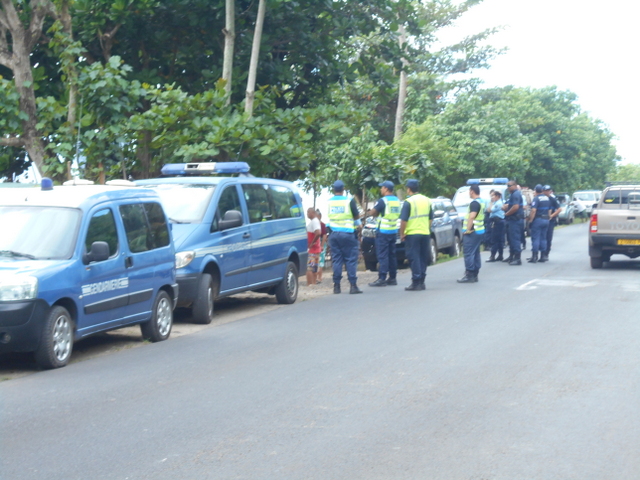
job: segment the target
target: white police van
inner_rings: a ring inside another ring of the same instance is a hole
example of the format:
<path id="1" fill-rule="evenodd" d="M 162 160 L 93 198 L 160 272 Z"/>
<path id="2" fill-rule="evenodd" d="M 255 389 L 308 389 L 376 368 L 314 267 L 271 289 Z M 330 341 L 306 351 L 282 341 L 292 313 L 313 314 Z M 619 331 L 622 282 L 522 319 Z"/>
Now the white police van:
<path id="1" fill-rule="evenodd" d="M 491 201 L 490 193 L 493 189 L 500 192 L 504 201 L 508 196 L 507 188 L 508 178 L 478 178 L 476 179 L 468 179 L 466 185 L 459 188 L 454 195 L 453 200 L 453 204 L 458 212 L 458 214 L 464 217 L 467 213 L 468 207 L 472 198 L 469 197 L 469 187 L 472 185 L 478 185 L 480 190 L 480 198 L 484 201 L 485 205 L 489 205 Z"/>
<path id="2" fill-rule="evenodd" d="M 2 227 L 0 238 L 0 352 L 33 351 L 37 362 L 42 368 L 55 368 L 65 366 L 70 358 L 74 341 L 92 334 L 133 324 L 140 324 L 143 336 L 153 342 L 165 340 L 170 335 L 178 292 L 175 276 L 175 255 L 168 223 L 159 198 L 152 190 L 114 186 L 90 185 L 54 187 L 50 179 L 44 178 L 41 189 L 13 189 L 0 195 L 0 223 Z"/>
<path id="3" fill-rule="evenodd" d="M 178 306 L 192 308 L 193 322 L 207 324 L 213 320 L 215 299 L 245 291 L 253 291 L 275 295 L 278 303 L 289 304 L 295 302 L 298 292 L 298 276 L 306 271 L 307 257 L 306 222 L 299 193 L 291 182 L 248 176 L 249 166 L 246 162 L 209 162 L 203 163 L 169 164 L 162 168 L 162 178 L 136 181 L 137 185 L 154 189 L 160 196 L 172 226 L 177 254 L 177 281 L 180 287 L 180 296 Z M 226 176 L 212 176 L 219 173 Z"/>

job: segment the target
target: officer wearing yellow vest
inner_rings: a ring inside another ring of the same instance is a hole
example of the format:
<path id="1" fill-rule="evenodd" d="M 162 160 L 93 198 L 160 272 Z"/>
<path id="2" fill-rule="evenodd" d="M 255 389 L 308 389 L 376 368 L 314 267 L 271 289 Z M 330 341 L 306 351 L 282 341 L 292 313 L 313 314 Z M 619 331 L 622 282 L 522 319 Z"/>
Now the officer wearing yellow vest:
<path id="1" fill-rule="evenodd" d="M 480 247 L 482 243 L 485 231 L 484 222 L 486 205 L 480 198 L 480 190 L 478 185 L 471 185 L 469 189 L 469 195 L 471 199 L 463 226 L 463 244 L 465 267 L 465 274 L 462 278 L 457 280 L 458 283 L 473 283 L 478 281 L 478 274 L 482 264 L 481 262 Z"/>
<path id="2" fill-rule="evenodd" d="M 351 285 L 350 294 L 358 294 L 363 292 L 358 288 L 356 275 L 359 253 L 359 243 L 355 233 L 356 223 L 359 219 L 359 213 L 355 199 L 344 195 L 344 183 L 338 179 L 333 185 L 334 196 L 329 199 L 329 226 L 331 230 L 329 237 L 333 272 L 334 294 L 342 293 L 340 285 L 342 275 L 343 263 L 346 267 L 348 279 Z"/>
<path id="3" fill-rule="evenodd" d="M 412 284 L 404 289 L 410 291 L 418 291 L 426 289 L 425 283 L 427 266 L 430 260 L 430 236 L 433 213 L 429 198 L 419 193 L 419 184 L 417 180 L 411 179 L 406 182 L 408 196 L 402 207 L 401 214 L 400 236 L 405 245 L 405 252 L 412 271 Z"/>
<path id="4" fill-rule="evenodd" d="M 376 252 L 379 265 L 378 268 L 378 278 L 375 282 L 369 283 L 369 286 L 376 287 L 390 285 L 397 285 L 396 277 L 397 273 L 396 241 L 398 229 L 397 221 L 400 217 L 400 201 L 394 194 L 394 184 L 390 181 L 385 181 L 379 184 L 383 197 L 377 201 L 373 208 L 368 211 L 367 216 L 379 217 L 378 227 L 375 240 Z M 389 277 L 387 281 L 387 274 Z"/>

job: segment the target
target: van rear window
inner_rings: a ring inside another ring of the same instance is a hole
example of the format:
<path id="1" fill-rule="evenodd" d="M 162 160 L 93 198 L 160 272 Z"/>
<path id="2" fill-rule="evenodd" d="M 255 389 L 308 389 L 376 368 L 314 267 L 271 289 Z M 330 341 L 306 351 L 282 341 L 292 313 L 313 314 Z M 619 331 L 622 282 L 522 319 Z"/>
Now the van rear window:
<path id="1" fill-rule="evenodd" d="M 614 188 L 608 190 L 605 194 L 603 202 L 606 205 L 620 205 L 629 203 L 629 197 L 630 193 L 635 192 L 636 194 L 640 194 L 640 190 L 632 188 Z M 633 199 L 636 195 L 631 195 Z"/>

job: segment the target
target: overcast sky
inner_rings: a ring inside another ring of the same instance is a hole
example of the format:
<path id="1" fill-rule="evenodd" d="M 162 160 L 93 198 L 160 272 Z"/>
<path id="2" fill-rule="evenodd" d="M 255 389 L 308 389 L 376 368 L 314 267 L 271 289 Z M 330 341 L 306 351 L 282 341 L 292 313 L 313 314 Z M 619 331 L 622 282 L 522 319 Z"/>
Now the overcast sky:
<path id="1" fill-rule="evenodd" d="M 617 137 L 615 144 L 623 163 L 640 163 L 640 120 L 640 93 L 638 60 L 640 56 L 640 38 L 638 22 L 640 18 L 640 2 L 632 0 L 485 0 L 459 19 L 456 30 L 443 32 L 441 40 L 449 42 L 461 33 L 470 34 L 495 26 L 505 26 L 504 30 L 491 38 L 489 44 L 498 47 L 508 47 L 509 51 L 494 61 L 490 70 L 476 72 L 474 76 L 484 79 L 487 87 L 509 85 L 538 88 L 554 85 L 563 90 L 570 90 L 578 95 L 578 105 L 592 117 L 603 121 Z"/>

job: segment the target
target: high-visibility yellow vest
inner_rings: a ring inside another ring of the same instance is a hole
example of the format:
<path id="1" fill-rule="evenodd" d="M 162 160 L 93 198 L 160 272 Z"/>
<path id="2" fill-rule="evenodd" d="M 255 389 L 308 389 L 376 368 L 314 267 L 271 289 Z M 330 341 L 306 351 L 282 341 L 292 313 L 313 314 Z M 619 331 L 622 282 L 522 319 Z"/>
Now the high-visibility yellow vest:
<path id="1" fill-rule="evenodd" d="M 393 234 L 397 233 L 397 221 L 400 216 L 400 202 L 397 197 L 390 195 L 382 198 L 385 204 L 384 215 L 379 217 L 379 229 L 381 233 L 388 234 Z"/>
<path id="2" fill-rule="evenodd" d="M 463 232 L 466 231 L 467 221 L 471 212 L 471 204 L 475 201 L 480 205 L 480 209 L 473 221 L 474 231 L 477 233 L 481 234 L 485 232 L 485 228 L 484 223 L 486 206 L 484 202 L 479 198 L 478 198 L 471 201 L 464 219 L 463 228 Z"/>
<path id="3" fill-rule="evenodd" d="M 351 198 L 347 198 L 346 196 L 334 196 L 329 199 L 329 225 L 333 231 L 340 232 L 354 233 L 355 229 L 354 219 L 350 208 Z"/>
<path id="4" fill-rule="evenodd" d="M 408 198 L 407 201 L 411 205 L 410 214 L 405 230 L 405 235 L 419 234 L 426 235 L 430 235 L 430 219 L 431 203 L 429 198 L 421 194 L 415 194 Z"/>

